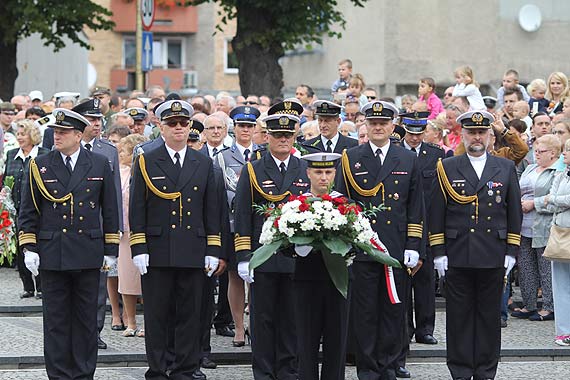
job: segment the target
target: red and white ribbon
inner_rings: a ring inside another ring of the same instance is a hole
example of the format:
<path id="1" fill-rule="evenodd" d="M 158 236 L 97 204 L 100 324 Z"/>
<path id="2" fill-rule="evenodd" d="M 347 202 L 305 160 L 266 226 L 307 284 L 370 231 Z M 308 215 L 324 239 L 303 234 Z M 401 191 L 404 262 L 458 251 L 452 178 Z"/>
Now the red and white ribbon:
<path id="1" fill-rule="evenodd" d="M 388 295 L 392 304 L 397 304 L 402 302 L 399 298 L 394 278 L 393 267 L 386 265 L 384 265 L 386 282 L 387 289 Z M 370 241 L 372 245 L 380 251 L 388 255 L 389 255 L 388 251 L 384 244 L 379 240 L 377 236 L 374 236 Z"/>

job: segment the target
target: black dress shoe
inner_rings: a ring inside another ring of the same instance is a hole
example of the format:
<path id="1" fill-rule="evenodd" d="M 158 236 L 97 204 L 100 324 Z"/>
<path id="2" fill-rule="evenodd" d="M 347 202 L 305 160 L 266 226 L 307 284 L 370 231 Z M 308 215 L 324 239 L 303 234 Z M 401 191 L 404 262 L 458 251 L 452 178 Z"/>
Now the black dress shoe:
<path id="1" fill-rule="evenodd" d="M 98 337 L 98 349 L 107 349 L 107 344 L 100 338 L 102 337 Z"/>
<path id="2" fill-rule="evenodd" d="M 235 337 L 235 332 L 231 330 L 228 326 L 223 326 L 225 327 L 216 328 L 216 335 L 228 337 Z"/>
<path id="3" fill-rule="evenodd" d="M 31 298 L 34 297 L 34 291 L 24 291 L 20 296 L 21 299 L 27 298 Z"/>
<path id="4" fill-rule="evenodd" d="M 395 371 L 396 377 L 399 378 L 410 378 L 411 376 L 411 374 L 409 370 L 408 370 L 404 367 L 398 367 Z"/>
<path id="5" fill-rule="evenodd" d="M 195 380 L 206 380 L 207 378 L 205 374 L 199 369 L 196 369 L 192 374 L 192 379 Z"/>
<path id="6" fill-rule="evenodd" d="M 214 362 L 208 357 L 203 357 L 201 361 L 201 367 L 204 368 L 211 369 L 215 369 L 217 366 L 218 365 Z"/>
<path id="7" fill-rule="evenodd" d="M 508 326 L 507 321 L 507 320 L 501 318 L 501 328 L 506 328 Z"/>
<path id="8" fill-rule="evenodd" d="M 39 290 L 36 294 L 35 298 L 38 299 L 42 299 L 42 294 Z"/>
<path id="9" fill-rule="evenodd" d="M 425 344 L 434 345 L 438 343 L 437 339 L 432 336 L 433 335 L 427 334 L 425 335 L 420 337 L 416 336 L 416 342 L 418 343 Z"/>

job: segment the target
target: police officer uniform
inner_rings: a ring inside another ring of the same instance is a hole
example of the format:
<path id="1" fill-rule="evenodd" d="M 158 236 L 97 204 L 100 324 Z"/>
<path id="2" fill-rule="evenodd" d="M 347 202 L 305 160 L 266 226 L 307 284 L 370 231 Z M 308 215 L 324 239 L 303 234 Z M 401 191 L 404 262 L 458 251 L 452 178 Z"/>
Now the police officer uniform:
<path id="1" fill-rule="evenodd" d="M 220 254 L 221 247 L 219 194 L 215 184 L 212 160 L 186 146 L 176 153 L 166 144 L 144 152 L 137 157 L 132 178 L 129 217 L 131 231 L 130 242 L 134 262 L 144 274 L 148 265 L 148 272 L 142 276 L 143 295 L 145 300 L 145 330 L 146 350 L 149 369 L 144 376 L 148 379 L 189 378 L 199 368 L 201 327 L 201 301 L 204 283 L 202 270 L 205 266 L 213 271 L 218 266 L 208 267 Z M 189 119 L 194 109 L 188 103 L 178 100 L 170 100 L 162 103 L 156 110 L 156 114 L 163 122 L 173 117 Z M 175 331 L 174 351 L 176 356 L 170 367 L 165 354 L 168 348 L 168 326 L 173 324 Z"/>
<path id="2" fill-rule="evenodd" d="M 342 153 L 343 150 L 358 146 L 358 141 L 355 139 L 347 137 L 338 132 L 333 138 L 329 140 L 320 134 L 312 139 L 308 140 L 303 143 L 303 147 L 312 153 L 319 152 L 327 152 Z M 315 115 L 329 117 L 339 117 L 342 108 L 335 103 L 323 100 L 320 100 L 313 103 L 316 108 Z"/>
<path id="3" fill-rule="evenodd" d="M 500 354 L 500 310 L 507 262 L 514 264 L 514 257 L 519 248 L 522 213 L 520 199 L 520 190 L 513 161 L 491 155 L 485 152 L 482 156 L 475 158 L 465 154 L 444 159 L 437 164 L 437 178 L 431 201 L 429 225 L 429 239 L 437 270 L 442 272 L 447 260 L 449 268 L 446 273 L 447 329 L 447 364 L 453 378 L 493 379 L 495 375 Z M 494 117 L 486 111 L 472 111 L 460 115 L 457 120 L 464 128 L 489 129 Z"/>
<path id="4" fill-rule="evenodd" d="M 327 380 L 345 380 L 345 363 L 348 323 L 348 301 L 338 290 L 331 279 L 323 258 L 324 253 L 313 250 L 305 257 L 297 257 L 295 261 L 294 284 L 295 293 L 299 372 L 299 379 L 308 380 L 319 380 L 319 349 L 321 338 L 323 336 L 323 360 L 320 379 Z M 336 168 L 341 155 L 336 153 L 315 153 L 302 156 L 302 159 L 308 162 L 308 168 Z M 344 196 L 334 190 L 329 196 L 336 198 Z M 315 196 L 308 191 L 307 196 Z"/>
<path id="5" fill-rule="evenodd" d="M 383 147 L 373 146 L 371 142 L 350 149 L 344 152 L 336 182 L 336 190 L 365 206 L 371 205 L 376 206 L 384 205 L 385 209 L 375 214 L 371 221 L 372 229 L 376 231 L 386 246 L 391 256 L 403 263 L 404 259 L 412 255 L 418 255 L 422 236 L 422 196 L 420 172 L 417 165 L 417 160 L 413 153 L 388 141 Z M 403 346 L 404 333 L 405 304 L 390 296 L 388 290 L 395 291 L 403 300 L 409 276 L 404 269 L 393 268 L 394 289 L 388 289 L 385 267 L 364 254 L 358 253 L 352 266 L 353 280 L 351 286 L 351 323 L 356 339 L 356 360 L 359 379 L 395 378 L 395 368 L 397 359 Z M 392 119 L 397 116 L 397 109 L 391 103 L 376 101 L 367 103 L 361 110 L 368 119 Z"/>
<path id="6" fill-rule="evenodd" d="M 107 158 L 79 147 L 78 152 L 64 158 L 61 152 L 54 150 L 31 161 L 29 175 L 24 183 L 19 220 L 19 243 L 27 256 L 32 254 L 26 251 L 37 252 L 40 258 L 39 266 L 42 278 L 44 330 L 44 352 L 48 377 L 62 379 L 93 378 L 97 357 L 97 298 L 100 272 L 105 256 L 117 256 L 119 241 L 119 217 L 114 180 Z M 51 127 L 82 130 L 90 123 L 78 113 L 65 109 L 54 109 L 55 121 Z"/>
<path id="7" fill-rule="evenodd" d="M 266 262 L 255 270 L 255 280 L 250 287 L 250 322 L 252 341 L 252 350 L 253 372 L 255 380 L 268 380 L 272 379 L 289 380 L 297 380 L 295 316 L 294 311 L 294 292 L 291 279 L 294 269 L 294 259 L 281 254 L 275 254 Z M 260 247 L 259 240 L 264 219 L 263 215 L 256 212 L 252 206 L 286 202 L 290 194 L 300 195 L 310 189 L 306 172 L 306 162 L 290 154 L 288 158 L 288 164 L 282 161 L 278 167 L 275 157 L 271 154 L 270 150 L 258 160 L 247 164 L 242 171 L 238 184 L 235 199 L 235 248 L 238 263 L 238 273 L 241 264 L 249 262 L 250 253 Z M 275 114 L 264 119 L 269 133 L 294 133 L 298 117 L 291 114 Z"/>

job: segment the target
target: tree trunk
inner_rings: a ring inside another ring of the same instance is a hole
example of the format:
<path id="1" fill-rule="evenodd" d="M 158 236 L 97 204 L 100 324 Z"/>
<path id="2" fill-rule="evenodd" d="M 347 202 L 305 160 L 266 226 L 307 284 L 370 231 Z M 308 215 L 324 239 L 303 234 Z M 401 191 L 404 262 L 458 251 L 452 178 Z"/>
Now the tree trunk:
<path id="1" fill-rule="evenodd" d="M 2 36 L 0 34 L 0 98 L 4 101 L 10 101 L 10 100 L 14 93 L 15 82 L 18 75 L 18 70 L 16 64 L 17 42 L 4 43 L 2 40 Z"/>
<path id="2" fill-rule="evenodd" d="M 252 95 L 267 95 L 273 98 L 282 96 L 281 91 L 283 84 L 283 72 L 278 60 L 285 54 L 281 41 L 268 41 L 265 46 L 255 41 L 255 35 L 267 37 L 266 31 L 270 29 L 273 23 L 273 15 L 261 8 L 255 8 L 246 1 L 237 0 L 236 4 L 237 14 L 237 28 L 236 35 L 232 41 L 232 46 L 236 54 L 239 64 L 239 76 L 241 93 L 245 96 Z"/>

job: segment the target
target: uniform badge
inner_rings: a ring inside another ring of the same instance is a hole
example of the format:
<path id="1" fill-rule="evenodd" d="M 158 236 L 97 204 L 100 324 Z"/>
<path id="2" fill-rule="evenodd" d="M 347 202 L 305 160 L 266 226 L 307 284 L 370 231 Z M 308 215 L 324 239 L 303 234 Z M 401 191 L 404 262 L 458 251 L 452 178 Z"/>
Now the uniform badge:
<path id="1" fill-rule="evenodd" d="M 44 174 L 47 172 L 47 168 L 45 167 L 41 167 L 40 171 L 43 175 Z"/>
<path id="2" fill-rule="evenodd" d="M 138 112 L 137 110 L 133 108 L 134 109 L 131 109 L 129 113 L 130 113 L 131 116 L 135 116 L 139 113 Z"/>
<path id="3" fill-rule="evenodd" d="M 472 122 L 479 125 L 483 122 L 483 118 L 484 119 L 482 114 L 478 112 L 477 112 L 473 114 L 471 118 Z"/>
<path id="4" fill-rule="evenodd" d="M 495 199 L 496 203 L 500 204 L 502 199 L 500 195 L 497 195 Z"/>
<path id="5" fill-rule="evenodd" d="M 93 100 L 93 104 L 95 108 L 99 108 L 100 104 L 99 106 L 99 102 L 100 102 L 98 98 L 94 98 Z"/>
<path id="6" fill-rule="evenodd" d="M 493 195 L 493 191 L 492 190 L 488 190 L 488 195 L 491 196 Z"/>
<path id="7" fill-rule="evenodd" d="M 90 203 L 90 207 L 93 209 L 95 209 L 96 205 L 95 202 L 91 201 L 92 202 L 88 202 Z"/>
<path id="8" fill-rule="evenodd" d="M 422 152 L 425 156 L 427 153 L 424 149 Z"/>
<path id="9" fill-rule="evenodd" d="M 57 122 L 61 122 L 64 121 L 65 117 L 65 113 L 62 111 L 58 111 L 56 115 L 56 120 Z"/>
<path id="10" fill-rule="evenodd" d="M 397 201 L 398 199 L 399 201 L 399 195 L 398 193 L 394 193 L 393 195 L 393 199 Z"/>
<path id="11" fill-rule="evenodd" d="M 357 161 L 354 165 L 355 170 L 356 169 L 359 169 L 361 166 L 362 165 L 358 162 Z"/>
<path id="12" fill-rule="evenodd" d="M 182 110 L 182 106 L 180 102 L 173 102 L 171 106 L 171 110 L 174 112 L 180 112 Z"/>

